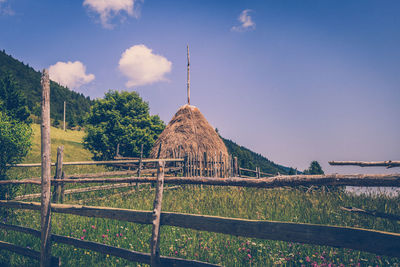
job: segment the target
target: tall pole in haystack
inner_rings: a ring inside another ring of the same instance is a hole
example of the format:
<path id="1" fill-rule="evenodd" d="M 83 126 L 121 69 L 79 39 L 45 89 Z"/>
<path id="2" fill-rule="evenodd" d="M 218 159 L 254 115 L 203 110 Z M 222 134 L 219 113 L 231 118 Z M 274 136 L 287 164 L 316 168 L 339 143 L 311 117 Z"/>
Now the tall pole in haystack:
<path id="1" fill-rule="evenodd" d="M 189 47 L 187 44 L 187 93 L 188 101 L 188 105 L 190 105 L 190 58 L 189 51 Z"/>
<path id="2" fill-rule="evenodd" d="M 51 183 L 50 179 L 51 173 L 51 165 L 50 120 L 50 83 L 48 70 L 44 69 L 41 80 L 42 90 L 41 124 L 41 200 L 41 250 L 40 265 L 41 267 L 50 266 L 51 262 L 51 256 L 50 252 L 51 244 L 51 238 L 50 234 L 51 228 L 51 208 L 50 204 L 51 198 Z"/>

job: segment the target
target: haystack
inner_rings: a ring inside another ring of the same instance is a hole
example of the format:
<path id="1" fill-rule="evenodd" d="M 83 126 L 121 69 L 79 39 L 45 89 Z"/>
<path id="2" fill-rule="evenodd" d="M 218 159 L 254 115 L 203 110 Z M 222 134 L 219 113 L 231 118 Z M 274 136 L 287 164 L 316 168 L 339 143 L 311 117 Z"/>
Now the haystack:
<path id="1" fill-rule="evenodd" d="M 228 157 L 228 152 L 226 146 L 212 126 L 208 122 L 197 107 L 186 104 L 179 109 L 155 143 L 150 153 L 150 157 L 155 158 L 173 158 L 182 157 L 186 154 L 196 154 L 201 157 L 206 152 L 211 156 L 217 155 L 219 158 L 221 153 L 224 158 Z"/>

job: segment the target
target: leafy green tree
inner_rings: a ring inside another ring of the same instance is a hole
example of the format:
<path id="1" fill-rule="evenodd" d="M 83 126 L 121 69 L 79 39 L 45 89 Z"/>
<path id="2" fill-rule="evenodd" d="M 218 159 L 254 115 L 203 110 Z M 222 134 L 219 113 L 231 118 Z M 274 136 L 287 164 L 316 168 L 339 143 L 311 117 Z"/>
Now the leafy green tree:
<path id="1" fill-rule="evenodd" d="M 128 92 L 124 91 L 120 92 L 111 90 L 105 94 L 105 98 L 95 100 L 87 119 L 86 130 L 86 135 L 84 138 L 84 146 L 94 154 L 94 159 L 101 160 L 112 159 L 116 154 L 117 145 L 119 144 L 119 154 L 123 156 L 129 156 L 134 157 L 140 155 L 140 150 L 141 144 L 144 144 L 144 156 L 148 155 L 154 143 L 159 135 L 165 127 L 163 121 L 157 116 L 150 116 L 148 103 L 143 101 L 137 92 Z"/>
<path id="2" fill-rule="evenodd" d="M 22 93 L 19 89 L 12 75 L 8 75 L 0 80 L 0 110 L 6 113 L 13 118 L 23 122 L 29 122 L 30 113 L 28 108 L 26 99 Z"/>
<path id="3" fill-rule="evenodd" d="M 324 170 L 323 172 L 322 168 L 318 162 L 319 161 L 312 161 L 308 169 L 304 170 L 304 174 L 312 174 L 310 175 L 319 174 L 324 174 Z"/>
<path id="4" fill-rule="evenodd" d="M 0 180 L 8 179 L 6 173 L 9 167 L 8 168 L 7 164 L 15 164 L 21 162 L 24 157 L 26 156 L 29 151 L 31 144 L 32 131 L 30 126 L 25 123 L 10 117 L 4 112 L 0 111 Z M 3 199 L 8 195 L 8 197 L 12 197 L 12 191 L 10 187 L 0 186 L 0 198 Z"/>

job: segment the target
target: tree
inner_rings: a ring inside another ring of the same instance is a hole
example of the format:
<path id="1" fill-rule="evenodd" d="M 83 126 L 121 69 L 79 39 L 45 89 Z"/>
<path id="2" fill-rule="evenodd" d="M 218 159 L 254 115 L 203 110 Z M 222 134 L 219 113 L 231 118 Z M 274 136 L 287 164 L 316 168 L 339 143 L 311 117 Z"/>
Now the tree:
<path id="1" fill-rule="evenodd" d="M 22 93 L 17 87 L 17 85 L 12 75 L 8 75 L 0 80 L 0 111 L 6 113 L 10 116 L 22 122 L 30 122 L 29 117 L 30 115 L 26 99 Z"/>
<path id="2" fill-rule="evenodd" d="M 134 157 L 139 156 L 141 144 L 145 145 L 143 151 L 147 157 L 154 143 L 159 135 L 166 126 L 158 116 L 150 116 L 148 103 L 143 101 L 140 97 L 137 92 L 128 92 L 124 91 L 120 92 L 111 90 L 105 94 L 104 99 L 95 100 L 87 119 L 86 130 L 86 135 L 84 138 L 84 146 L 94 154 L 94 159 L 99 160 L 103 160 L 112 159 L 116 154 L 117 145 L 119 144 L 119 151 L 120 155 Z"/>
<path id="3" fill-rule="evenodd" d="M 319 174 L 324 174 L 324 170 L 323 172 L 322 168 L 318 162 L 319 161 L 312 161 L 308 169 L 304 170 L 304 174 L 312 174 L 310 175 Z"/>
<path id="4" fill-rule="evenodd" d="M 31 144 L 31 140 L 32 132 L 31 127 L 27 124 L 18 120 L 14 119 L 10 117 L 4 112 L 0 111 L 0 180 L 8 179 L 6 173 L 9 167 L 8 168 L 7 164 L 15 164 L 21 162 L 24 157 L 26 156 L 29 151 Z M 10 197 L 12 193 L 9 188 L 2 186 L 0 188 L 0 198 L 4 199 L 7 193 Z"/>

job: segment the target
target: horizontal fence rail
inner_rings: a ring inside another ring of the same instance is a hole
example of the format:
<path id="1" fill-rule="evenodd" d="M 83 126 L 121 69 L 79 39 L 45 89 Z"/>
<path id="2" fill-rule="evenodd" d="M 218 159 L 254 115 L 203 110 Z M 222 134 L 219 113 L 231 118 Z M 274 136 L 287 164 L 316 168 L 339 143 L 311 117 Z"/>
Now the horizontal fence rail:
<path id="1" fill-rule="evenodd" d="M 301 223 L 294 223 L 270 221 L 262 221 L 228 218 L 213 216 L 187 214 L 168 212 L 161 212 L 161 224 L 165 226 L 173 226 L 220 233 L 246 237 L 304 243 L 318 245 L 323 245 L 341 248 L 346 248 L 359 250 L 383 255 L 400 257 L 400 234 L 380 231 L 338 226 L 330 226 Z M 113 208 L 75 205 L 56 204 L 52 204 L 52 212 L 77 215 L 82 216 L 113 219 L 143 224 L 152 224 L 152 212 Z M 40 203 L 32 202 L 28 203 L 12 201 L 0 201 L 0 206 L 10 208 L 33 210 L 40 210 Z"/>
<path id="2" fill-rule="evenodd" d="M 60 235 L 52 234 L 51 237 L 52 241 L 57 243 L 61 243 L 84 249 L 88 249 L 94 251 L 104 254 L 108 254 L 114 256 L 126 259 L 126 260 L 138 262 L 148 264 L 150 264 L 150 254 L 148 253 L 138 252 L 126 249 L 114 247 L 96 242 L 83 240 L 78 239 L 70 237 Z M 164 256 L 160 256 L 160 261 L 163 266 L 197 266 L 201 267 L 216 266 L 220 266 L 213 264 L 207 263 L 194 260 L 189 260 L 177 258 L 168 257 Z M 10 230 L 32 235 L 40 238 L 41 232 L 37 230 L 31 228 L 0 223 L 0 229 Z M 21 247 L 25 256 L 28 252 L 36 258 L 40 260 L 40 253 L 38 252 L 27 249 Z M 0 242 L 0 248 L 2 247 L 2 243 L 6 243 L 1 241 Z M 59 259 L 54 257 L 54 261 Z"/>
<path id="3" fill-rule="evenodd" d="M 329 161 L 329 164 L 334 166 L 336 165 L 337 166 L 342 165 L 340 166 L 348 165 L 364 167 L 385 167 L 389 168 L 396 167 L 400 167 L 400 161 L 379 161 L 375 162 L 357 161 Z"/>
<path id="4" fill-rule="evenodd" d="M 2 241 L 0 241 L 0 249 L 5 249 L 12 252 L 35 259 L 36 260 L 40 261 L 41 257 L 41 253 L 32 249 L 19 246 L 18 246 L 14 244 Z M 60 266 L 60 259 L 57 257 L 52 256 L 50 259 L 51 263 L 51 266 Z M 40 231 L 37 231 L 39 235 L 39 239 L 40 237 Z"/>
<path id="5" fill-rule="evenodd" d="M 63 162 L 64 167 L 65 166 L 74 165 L 105 165 L 135 163 L 139 163 L 140 159 L 135 159 L 137 160 L 122 160 L 102 161 L 92 161 L 72 162 Z M 155 163 L 161 160 L 161 161 L 170 162 L 182 162 L 185 160 L 183 159 L 169 158 L 171 159 L 142 159 L 143 164 L 144 163 Z M 41 167 L 41 163 L 28 163 L 24 164 L 20 164 L 6 165 L 9 167 Z M 51 163 L 51 166 L 55 166 L 57 164 L 55 163 Z"/>
<path id="6" fill-rule="evenodd" d="M 396 174 L 353 174 L 305 175 L 278 176 L 256 179 L 243 179 L 238 177 L 228 178 L 191 177 L 165 177 L 164 183 L 184 185 L 187 184 L 225 186 L 237 186 L 244 187 L 267 188 L 286 187 L 309 186 L 358 186 L 373 187 L 377 186 L 400 187 L 400 173 Z M 119 177 L 115 178 L 96 178 L 74 179 L 65 179 L 61 180 L 51 179 L 52 184 L 63 183 L 152 183 L 156 182 L 156 177 Z M 36 179 L 25 179 L 21 180 L 8 180 L 0 181 L 0 185 L 5 184 L 41 184 L 40 180 Z"/>

